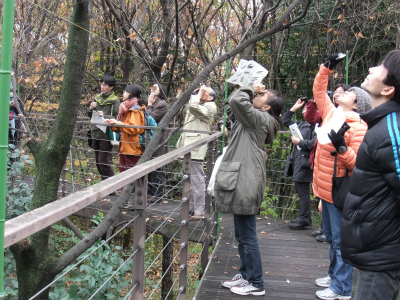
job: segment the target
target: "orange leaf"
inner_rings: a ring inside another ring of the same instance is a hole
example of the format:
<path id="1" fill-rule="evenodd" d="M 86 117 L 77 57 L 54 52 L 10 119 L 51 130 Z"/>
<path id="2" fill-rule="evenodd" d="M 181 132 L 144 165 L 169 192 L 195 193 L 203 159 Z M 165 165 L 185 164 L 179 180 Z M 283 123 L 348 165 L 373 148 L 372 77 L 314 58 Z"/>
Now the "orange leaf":
<path id="1" fill-rule="evenodd" d="M 343 16 L 341 13 L 338 17 L 338 19 L 341 19 Z"/>
<path id="2" fill-rule="evenodd" d="M 283 25 L 286 25 L 287 24 L 287 20 L 286 18 L 283 22 Z"/>
<path id="3" fill-rule="evenodd" d="M 329 28 L 327 32 L 331 32 L 333 29 L 334 28 Z"/>
<path id="4" fill-rule="evenodd" d="M 266 232 L 265 231 L 261 231 L 261 234 L 266 234 Z"/>

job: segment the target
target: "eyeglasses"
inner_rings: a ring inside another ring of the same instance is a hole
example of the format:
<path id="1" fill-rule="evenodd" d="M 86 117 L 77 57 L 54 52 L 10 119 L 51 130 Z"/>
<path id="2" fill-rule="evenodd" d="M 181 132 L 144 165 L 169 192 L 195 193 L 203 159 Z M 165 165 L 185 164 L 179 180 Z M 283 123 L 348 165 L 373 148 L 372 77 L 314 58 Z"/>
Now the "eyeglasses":
<path id="1" fill-rule="evenodd" d="M 332 94 L 336 95 L 340 94 L 344 94 L 344 91 L 336 91 Z"/>

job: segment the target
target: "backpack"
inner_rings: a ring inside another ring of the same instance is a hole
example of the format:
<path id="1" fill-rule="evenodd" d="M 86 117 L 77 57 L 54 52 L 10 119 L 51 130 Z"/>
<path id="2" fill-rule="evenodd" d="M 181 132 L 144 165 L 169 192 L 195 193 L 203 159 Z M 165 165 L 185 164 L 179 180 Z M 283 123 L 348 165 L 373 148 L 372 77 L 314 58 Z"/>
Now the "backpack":
<path id="1" fill-rule="evenodd" d="M 157 125 L 157 123 L 152 116 L 148 114 L 145 110 L 143 110 L 145 122 L 145 126 L 151 126 L 156 127 Z M 145 138 L 146 130 L 141 134 L 139 134 L 140 141 L 140 145 L 143 152 L 144 150 L 145 152 L 146 144 Z M 154 131 L 154 129 L 151 129 L 149 133 L 149 139 L 151 139 L 153 135 Z"/>

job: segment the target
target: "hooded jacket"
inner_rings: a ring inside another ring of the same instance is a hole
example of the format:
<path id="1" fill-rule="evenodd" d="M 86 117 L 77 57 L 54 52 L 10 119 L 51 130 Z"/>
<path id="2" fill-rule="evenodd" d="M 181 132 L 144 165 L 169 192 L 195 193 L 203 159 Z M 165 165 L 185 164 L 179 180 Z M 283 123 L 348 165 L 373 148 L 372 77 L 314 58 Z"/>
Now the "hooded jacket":
<path id="1" fill-rule="evenodd" d="M 359 149 L 356 162 L 350 182 L 350 191 L 346 199 L 343 211 L 341 252 L 345 261 L 361 270 L 370 271 L 384 271 L 400 269 L 400 160 L 400 151 L 400 104 L 394 101 L 390 101 L 380 105 L 361 117 L 367 122 L 369 128 Z"/>
<path id="2" fill-rule="evenodd" d="M 318 143 L 314 160 L 313 187 L 314 195 L 328 202 L 332 203 L 332 179 L 334 168 L 334 158 L 331 154 L 335 149 L 332 143 L 326 144 L 322 144 Z M 337 155 L 338 159 L 337 164 L 337 177 L 344 177 L 346 167 L 350 176 L 354 166 L 358 149 L 364 137 L 368 125 L 361 119 L 357 113 L 346 113 L 346 121 L 350 127 L 344 135 L 345 141 L 348 148 L 346 152 Z M 325 124 L 331 119 L 333 114 L 336 109 L 326 94 L 329 75 L 333 72 L 322 65 L 315 79 L 313 87 L 314 98 L 320 113 L 322 119 Z"/>
<path id="3" fill-rule="evenodd" d="M 266 153 L 264 149 L 264 144 L 268 143 L 272 143 L 280 126 L 279 122 L 266 111 L 257 109 L 250 103 L 250 99 L 253 99 L 255 95 L 252 87 L 242 87 L 229 96 L 228 103 L 227 113 L 233 122 L 233 126 L 229 136 L 229 146 L 223 158 L 216 176 L 216 180 L 214 188 L 216 205 L 216 211 L 225 212 L 243 215 L 253 215 L 257 214 L 264 196 L 266 181 Z"/>
<path id="4" fill-rule="evenodd" d="M 120 144 L 119 153 L 130 155 L 140 155 L 143 153 L 142 149 L 140 145 L 140 139 L 139 134 L 143 134 L 144 130 L 143 128 L 137 128 L 115 127 L 110 127 L 114 131 L 120 133 Z M 136 104 L 128 109 L 123 118 L 123 121 L 118 124 L 125 125 L 130 125 L 145 126 L 145 122 L 144 115 L 145 106 Z"/>

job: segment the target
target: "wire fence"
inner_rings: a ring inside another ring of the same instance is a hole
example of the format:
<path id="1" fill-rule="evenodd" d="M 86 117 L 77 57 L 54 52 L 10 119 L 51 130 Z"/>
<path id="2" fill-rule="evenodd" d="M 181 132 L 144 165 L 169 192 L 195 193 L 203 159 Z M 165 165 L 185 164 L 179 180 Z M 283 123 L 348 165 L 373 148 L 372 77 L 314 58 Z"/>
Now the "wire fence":
<path id="1" fill-rule="evenodd" d="M 78 297 L 85 299 L 187 299 L 193 295 L 195 283 L 200 277 L 208 262 L 210 246 L 214 245 L 216 233 L 217 215 L 212 211 L 213 204 L 210 196 L 206 196 L 204 219 L 190 221 L 189 201 L 194 193 L 200 188 L 205 195 L 204 186 L 191 185 L 190 160 L 190 150 L 183 149 L 173 160 L 166 158 L 162 168 L 146 171 L 147 175 L 136 180 L 135 192 L 129 199 L 130 204 L 125 207 L 113 225 L 102 239 L 90 248 L 46 286 L 29 299 L 38 299 L 46 290 L 50 289 L 50 299 L 66 299 Z M 78 120 L 71 145 L 71 150 L 60 180 L 59 197 L 66 203 L 71 196 L 79 197 L 79 192 L 90 186 L 105 184 L 96 168 L 95 153 L 87 144 L 87 133 L 90 127 L 86 120 Z M 111 194 L 76 212 L 75 215 L 85 217 L 87 221 L 71 216 L 71 220 L 79 227 L 89 232 L 94 229 L 108 212 L 117 197 L 113 192 L 119 193 L 121 188 L 114 187 Z M 60 256 L 79 241 L 67 227 L 56 223 L 51 230 L 51 243 Z M 44 138 L 48 135 L 54 121 L 49 115 L 27 119 L 36 134 Z M 204 182 L 208 182 L 212 169 L 217 147 L 218 133 L 210 140 L 207 158 L 204 164 Z M 131 176 L 133 169 L 118 174 L 118 148 L 113 148 L 113 158 L 110 165 L 117 177 Z M 177 134 L 170 143 L 168 155 L 174 152 Z M 147 180 L 154 171 L 163 180 L 153 181 Z M 35 177 L 35 169 L 28 169 L 28 177 Z M 17 218 L 29 219 L 29 212 Z M 157 191 L 150 197 L 146 197 L 150 190 Z"/>
<path id="2" fill-rule="evenodd" d="M 94 299 L 186 299 L 194 294 L 196 283 L 199 279 L 209 260 L 209 247 L 215 244 L 218 222 L 218 216 L 214 209 L 211 196 L 206 196 L 204 219 L 189 222 L 190 214 L 196 207 L 190 208 L 189 200 L 199 187 L 190 183 L 190 158 L 187 151 L 180 154 L 178 159 L 166 159 L 163 166 L 136 180 L 135 194 L 131 196 L 129 202 L 102 239 L 84 253 L 44 288 L 30 299 L 38 298 L 46 289 L 51 289 L 50 299 L 64 299 L 66 289 L 71 298 Z M 265 149 L 268 153 L 267 166 L 267 185 L 263 206 L 261 213 L 288 219 L 298 214 L 298 201 L 291 178 L 283 178 L 283 171 L 290 148 L 290 140 L 288 132 L 280 132 L 272 145 Z M 77 123 L 71 144 L 71 148 L 60 181 L 59 198 L 74 195 L 88 187 L 101 183 L 101 175 L 96 167 L 95 152 L 88 144 L 88 132 L 91 126 L 88 119 L 82 117 Z M 121 189 L 114 187 L 112 193 L 74 213 L 87 219 L 71 218 L 76 225 L 88 232 L 94 229 L 111 208 Z M 52 227 L 51 243 L 61 256 L 67 250 L 66 246 L 72 247 L 79 241 L 67 227 L 57 223 Z M 39 137 L 45 138 L 49 133 L 54 120 L 52 115 L 36 115 L 28 119 L 29 124 Z M 220 153 L 220 139 L 216 136 L 208 145 L 207 159 L 204 163 L 205 183 L 209 180 L 215 159 Z M 114 146 L 111 151 L 113 156 L 110 165 L 117 177 L 124 173 L 119 174 L 118 147 Z M 167 145 L 168 154 L 178 151 L 175 146 L 180 133 L 176 133 Z M 312 201 L 314 222 L 318 222 L 317 201 Z M 28 169 L 28 176 L 35 177 L 35 169 Z M 156 191 L 149 198 L 148 191 Z M 157 180 L 151 178 L 155 172 Z M 144 198 L 138 196 L 139 192 Z"/>

